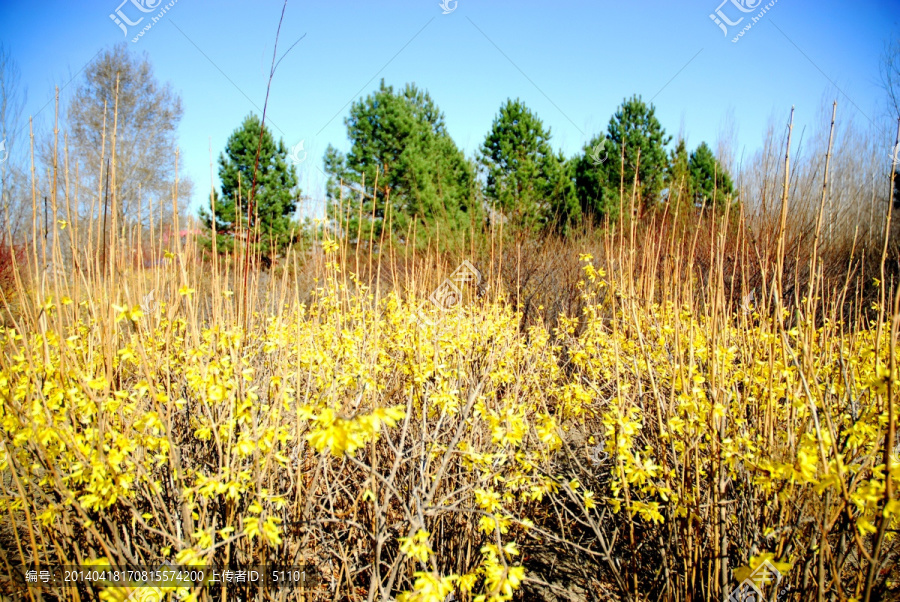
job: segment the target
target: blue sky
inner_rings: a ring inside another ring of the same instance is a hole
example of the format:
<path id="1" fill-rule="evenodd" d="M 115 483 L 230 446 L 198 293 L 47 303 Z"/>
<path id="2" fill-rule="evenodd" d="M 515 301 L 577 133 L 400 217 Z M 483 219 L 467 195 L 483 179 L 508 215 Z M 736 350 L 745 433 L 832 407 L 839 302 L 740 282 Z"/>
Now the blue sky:
<path id="1" fill-rule="evenodd" d="M 501 104 L 509 97 L 522 99 L 551 128 L 553 145 L 572 156 L 596 133 L 603 131 L 622 98 L 636 93 L 653 102 L 662 125 L 674 135 L 683 128 L 690 148 L 706 140 L 712 147 L 731 115 L 737 132 L 737 156 L 750 154 L 760 146 L 770 117 L 786 122 L 791 106 L 796 106 L 796 126 L 809 132 L 822 120 L 821 107 L 837 98 L 840 118 L 888 129 L 877 65 L 887 38 L 900 30 L 900 0 L 876 0 L 859 2 L 779 0 L 710 0 L 619 2 L 447 0 L 448 15 L 437 0 L 413 0 L 330 2 L 289 0 L 279 42 L 282 51 L 305 33 L 305 37 L 281 63 L 271 89 L 267 122 L 290 147 L 302 141 L 308 158 L 299 167 L 303 192 L 319 199 L 323 194 L 322 155 L 329 142 L 343 150 L 349 148 L 344 122 L 351 101 L 374 91 L 382 77 L 396 88 L 410 81 L 428 90 L 444 113 L 449 132 L 470 157 L 484 138 Z M 180 170 L 195 182 L 194 208 L 206 198 L 210 183 L 210 145 L 215 159 L 243 117 L 262 108 L 282 0 L 220 1 L 180 0 L 136 42 L 130 42 L 152 13 L 126 37 L 110 17 L 122 0 L 53 1 L 33 2 L 0 0 L 0 37 L 20 67 L 29 98 L 25 111 L 46 127 L 52 123 L 53 86 L 63 86 L 62 102 L 77 85 L 79 71 L 104 47 L 126 39 L 135 52 L 147 52 L 158 79 L 170 82 L 183 99 L 185 113 L 178 132 L 182 154 Z M 733 23 L 726 36 L 709 16 L 718 10 Z M 120 10 L 133 21 L 143 14 L 128 1 Z M 752 27 L 733 43 L 736 33 L 751 22 Z M 756 8 L 743 13 L 737 4 Z"/>

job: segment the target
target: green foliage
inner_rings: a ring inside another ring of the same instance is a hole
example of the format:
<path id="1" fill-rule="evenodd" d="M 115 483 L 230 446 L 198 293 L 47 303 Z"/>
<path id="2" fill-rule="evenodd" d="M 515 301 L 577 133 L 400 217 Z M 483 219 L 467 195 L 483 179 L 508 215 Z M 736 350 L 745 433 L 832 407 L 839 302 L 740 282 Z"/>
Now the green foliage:
<path id="1" fill-rule="evenodd" d="M 618 189 L 621 176 L 624 175 L 625 188 L 629 189 L 633 185 L 636 173 L 639 193 L 638 202 L 641 211 L 654 206 L 658 203 L 664 184 L 664 176 L 668 163 L 668 156 L 665 148 L 671 140 L 656 117 L 654 105 L 644 103 L 638 95 L 624 101 L 609 122 L 607 133 L 608 149 L 612 164 L 607 169 L 607 185 Z M 621 157 L 624 146 L 624 166 L 616 166 L 615 157 Z"/>
<path id="2" fill-rule="evenodd" d="M 671 140 L 657 120 L 654 107 L 646 104 L 637 95 L 625 100 L 610 120 L 606 133 L 595 136 L 587 143 L 574 164 L 574 178 L 576 194 L 582 213 L 597 222 L 605 218 L 616 220 L 621 213 L 621 189 L 631 191 L 637 175 L 638 195 L 638 207 L 640 211 L 657 204 L 665 184 L 669 160 L 665 147 Z"/>
<path id="3" fill-rule="evenodd" d="M 723 208 L 727 200 L 734 195 L 734 187 L 732 181 L 727 171 L 715 157 L 708 145 L 704 141 L 690 156 L 689 167 L 691 176 L 694 204 L 710 207 Z"/>
<path id="4" fill-rule="evenodd" d="M 620 211 L 618 166 L 620 161 L 618 157 L 610 152 L 611 144 L 605 135 L 598 135 L 591 139 L 583 149 L 582 154 L 573 160 L 574 184 L 576 195 L 582 214 L 598 223 L 605 218 L 612 220 L 617 219 Z"/>
<path id="5" fill-rule="evenodd" d="M 689 207 L 693 205 L 694 195 L 694 189 L 690 166 L 690 155 L 687 150 L 685 140 L 681 137 L 677 142 L 675 150 L 671 153 L 666 175 L 665 185 L 668 191 L 669 202 L 674 205 L 679 204 Z"/>
<path id="6" fill-rule="evenodd" d="M 552 229 L 564 234 L 568 233 L 572 227 L 580 223 L 583 217 L 576 192 L 575 179 L 576 159 L 566 159 L 560 150 L 551 164 L 551 168 L 548 174 L 549 181 L 552 185 L 548 192 L 548 197 L 551 214 L 548 224 Z"/>
<path id="7" fill-rule="evenodd" d="M 239 227 L 245 229 L 258 227 L 260 242 L 267 249 L 273 241 L 276 248 L 289 242 L 294 223 L 292 219 L 300 195 L 295 167 L 287 162 L 288 152 L 282 139 L 276 143 L 270 130 L 262 125 L 258 117 L 252 114 L 245 118 L 241 126 L 234 131 L 227 141 L 225 150 L 218 158 L 222 195 L 214 193 L 212 203 L 215 209 L 216 230 L 225 234 L 234 234 Z M 211 228 L 213 220 L 210 212 L 204 207 L 200 213 L 204 223 Z M 256 185 L 251 199 L 255 168 L 256 172 Z M 259 159 L 257 168 L 257 149 L 259 149 Z"/>
<path id="8" fill-rule="evenodd" d="M 550 131 L 535 114 L 517 99 L 507 101 L 502 105 L 482 146 L 479 160 L 486 170 L 485 194 L 500 212 L 510 219 L 514 226 L 533 230 L 542 227 L 550 227 L 565 230 L 573 222 L 580 218 L 580 210 L 575 199 L 570 166 L 562 155 L 555 155 L 550 145 Z"/>
<path id="9" fill-rule="evenodd" d="M 475 170 L 447 133 L 443 115 L 427 93 L 410 83 L 397 93 L 382 80 L 378 90 L 352 105 L 349 116 L 345 121 L 352 147 L 345 156 L 329 144 L 324 157 L 325 171 L 328 176 L 329 217 L 337 219 L 341 183 L 351 189 L 343 194 L 343 209 L 349 216 L 349 235 L 354 236 L 358 229 L 367 234 L 372 230 L 378 238 L 386 224 L 388 195 L 393 229 L 404 236 L 413 219 L 418 221 L 418 236 L 422 241 L 439 230 L 441 238 L 448 241 L 464 232 L 479 211 L 475 201 Z M 361 212 L 364 223 L 358 223 Z M 378 190 L 374 189 L 377 175 Z"/>

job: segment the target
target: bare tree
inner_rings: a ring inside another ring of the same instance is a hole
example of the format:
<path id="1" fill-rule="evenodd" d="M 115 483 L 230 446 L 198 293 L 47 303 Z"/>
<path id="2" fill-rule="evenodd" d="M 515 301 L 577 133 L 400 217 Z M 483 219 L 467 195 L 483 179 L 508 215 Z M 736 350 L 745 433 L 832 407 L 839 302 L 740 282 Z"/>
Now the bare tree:
<path id="1" fill-rule="evenodd" d="M 716 157 L 730 174 L 737 176 L 739 167 L 736 155 L 737 150 L 738 132 L 738 127 L 734 107 L 729 105 L 720 123 L 716 143 Z"/>
<path id="2" fill-rule="evenodd" d="M 175 177 L 176 130 L 183 113 L 181 99 L 168 84 L 162 84 L 155 79 L 147 56 L 137 57 L 130 53 L 125 43 L 120 43 L 100 54 L 85 70 L 84 79 L 68 106 L 67 117 L 70 134 L 70 158 L 78 163 L 83 183 L 95 195 L 106 186 L 107 166 L 112 150 L 113 129 L 115 125 L 115 155 L 109 198 L 116 201 L 118 224 L 142 222 L 147 216 L 147 199 L 155 200 L 157 207 L 168 206 Z M 179 182 L 180 196 L 189 191 L 190 182 Z"/>
<path id="3" fill-rule="evenodd" d="M 886 43 L 880 68 L 882 83 L 887 95 L 889 109 L 894 125 L 900 117 L 900 31 Z M 891 149 L 891 178 L 894 186 L 895 206 L 900 209 L 900 165 L 900 149 L 896 146 Z M 892 133 L 896 129 L 890 128 L 888 133 Z"/>
<path id="4" fill-rule="evenodd" d="M 880 70 L 882 85 L 887 94 L 889 106 L 894 120 L 900 118 L 900 33 L 895 35 L 886 43 L 881 62 Z"/>
<path id="5" fill-rule="evenodd" d="M 17 65 L 4 45 L 0 43 L 0 225 L 0 236 L 5 235 L 15 240 L 31 206 L 27 198 L 27 178 L 23 169 L 24 145 L 20 144 L 27 125 L 22 118 L 27 93 L 21 87 L 21 75 Z"/>

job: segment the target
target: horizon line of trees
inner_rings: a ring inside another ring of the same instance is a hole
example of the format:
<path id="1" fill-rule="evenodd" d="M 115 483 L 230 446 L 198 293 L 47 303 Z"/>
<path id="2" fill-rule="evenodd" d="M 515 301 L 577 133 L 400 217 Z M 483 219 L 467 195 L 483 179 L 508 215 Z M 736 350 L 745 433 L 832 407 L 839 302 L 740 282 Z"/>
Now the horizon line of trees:
<path id="1" fill-rule="evenodd" d="M 499 220 L 516 230 L 566 233 L 586 219 L 616 221 L 622 214 L 621 184 L 637 186 L 639 216 L 667 201 L 720 209 L 736 199 L 732 177 L 705 142 L 688 154 L 684 139 L 670 153 L 666 147 L 672 141 L 656 117 L 655 108 L 636 96 L 626 98 L 610 120 L 607 131 L 592 138 L 577 155 L 568 158 L 551 147 L 551 130 L 519 99 L 504 101 L 475 157 L 466 159 L 447 132 L 444 117 L 428 93 L 409 83 L 397 91 L 382 80 L 377 90 L 353 104 L 345 121 L 352 148 L 345 155 L 329 144 L 324 156 L 329 218 L 336 219 L 339 211 L 346 213 L 350 231 L 374 231 L 377 237 L 389 222 L 394 233 L 402 235 L 414 219 L 421 232 L 441 231 L 442 240 L 452 239 L 473 225 Z M 386 223 L 389 206 L 393 217 Z"/>
<path id="2" fill-rule="evenodd" d="M 731 173 L 705 141 L 690 150 L 682 136 L 674 141 L 657 118 L 655 106 L 636 95 L 624 98 L 611 117 L 605 130 L 594 134 L 574 157 L 553 148 L 551 129 L 519 98 L 503 101 L 474 157 L 467 157 L 450 136 L 443 113 L 427 91 L 410 82 L 397 89 L 382 80 L 376 90 L 354 102 L 344 121 L 351 147 L 345 154 L 329 144 L 323 157 L 329 227 L 350 233 L 362 231 L 381 239 L 385 233 L 401 240 L 412 227 L 423 241 L 437 235 L 445 244 L 498 221 L 514 232 L 566 234 L 587 221 L 597 224 L 625 219 L 633 206 L 635 220 L 667 204 L 688 212 L 699 208 L 721 210 L 738 199 Z M 175 133 L 183 112 L 179 95 L 155 78 L 148 58 L 133 55 L 123 43 L 102 52 L 87 68 L 76 93 L 64 110 L 80 187 L 95 192 L 79 211 L 95 216 L 109 209 L 111 221 L 141 223 L 146 218 L 144 199 L 171 197 L 176 185 L 173 163 L 166 158 L 178 150 Z M 297 221 L 295 213 L 303 197 L 287 147 L 251 112 L 232 133 L 218 159 L 219 190 L 213 190 L 198 216 L 205 226 L 221 232 L 223 248 L 230 248 L 237 230 L 257 231 L 263 252 L 273 252 L 299 238 L 311 225 Z M 11 190 L 24 176 L 11 161 L 2 168 L 4 206 L 11 207 Z M 45 135 L 38 140 L 37 153 L 48 165 L 58 141 Z M 4 53 L 2 87 L 6 96 L 17 75 Z M 112 123 L 116 123 L 114 170 L 109 174 Z M 4 116 L 15 115 L 23 103 L 2 105 Z M 176 184 L 183 190 L 191 184 L 182 180 Z M 61 188 L 63 178 L 52 180 Z"/>
<path id="3" fill-rule="evenodd" d="M 351 146 L 346 154 L 329 144 L 323 158 L 326 176 L 327 217 L 350 233 L 361 232 L 380 240 L 385 230 L 402 239 L 413 225 L 424 240 L 437 235 L 448 245 L 470 230 L 500 219 L 515 231 L 567 233 L 586 219 L 596 222 L 619 219 L 623 213 L 621 187 L 634 185 L 638 196 L 638 217 L 668 201 L 690 206 L 721 209 L 736 198 L 730 175 L 705 142 L 689 153 L 683 138 L 671 152 L 666 149 L 671 140 L 655 115 L 655 108 L 637 96 L 627 97 L 610 120 L 607 131 L 592 138 L 576 156 L 568 158 L 551 147 L 551 130 L 519 99 L 504 101 L 475 157 L 467 158 L 449 135 L 444 116 L 428 92 L 409 83 L 399 90 L 381 80 L 377 90 L 353 103 L 345 122 Z M 218 161 L 221 191 L 213 191 L 210 206 L 199 211 L 202 222 L 226 236 L 238 229 L 258 227 L 261 247 L 269 252 L 296 239 L 304 226 L 291 219 L 301 194 L 287 148 L 252 112 L 231 135 Z"/>

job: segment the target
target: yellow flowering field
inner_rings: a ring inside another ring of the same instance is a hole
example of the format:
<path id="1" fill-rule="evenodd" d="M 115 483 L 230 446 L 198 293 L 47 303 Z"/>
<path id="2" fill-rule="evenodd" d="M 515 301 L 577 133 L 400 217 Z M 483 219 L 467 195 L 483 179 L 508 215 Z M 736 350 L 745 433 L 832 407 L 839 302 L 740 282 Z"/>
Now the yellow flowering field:
<path id="1" fill-rule="evenodd" d="M 741 583 L 755 583 L 774 599 L 807 599 L 818 590 L 840 600 L 885 599 L 898 593 L 898 459 L 892 456 L 897 379 L 894 353 L 898 323 L 889 298 L 849 325 L 835 302 L 802 300 L 797 307 L 725 303 L 721 283 L 709 282 L 699 295 L 682 295 L 678 285 L 655 299 L 636 290 L 635 278 L 608 273 L 586 252 L 579 259 L 581 311 L 549 323 L 527 320 L 503 292 L 476 297 L 442 312 L 421 293 L 373 290 L 353 276 L 346 261 L 329 263 L 308 300 L 286 294 L 241 316 L 234 294 L 219 282 L 203 287 L 199 274 L 172 266 L 157 270 L 171 293 L 144 307 L 128 286 L 90 300 L 72 300 L 69 286 L 48 286 L 30 314 L 0 331 L 0 536 L 7 594 L 26 600 L 389 600 L 417 602 L 571 599 L 723 599 Z M 31 567 L 152 565 L 166 562 L 179 567 L 222 565 L 304 567 L 314 578 L 302 588 L 264 588 L 254 583 L 174 583 L 152 591 L 131 579 L 118 585 L 85 580 L 57 589 L 15 580 Z M 761 566 L 777 569 L 778 581 L 753 581 Z M 217 308 L 201 318 L 204 301 Z"/>

